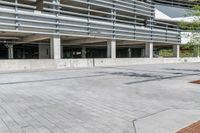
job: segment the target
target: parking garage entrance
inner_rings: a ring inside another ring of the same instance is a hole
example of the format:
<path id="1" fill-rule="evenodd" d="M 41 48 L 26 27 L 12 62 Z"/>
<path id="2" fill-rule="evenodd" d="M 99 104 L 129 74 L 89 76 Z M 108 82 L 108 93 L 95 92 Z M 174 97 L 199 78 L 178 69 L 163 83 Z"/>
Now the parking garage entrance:
<path id="1" fill-rule="evenodd" d="M 91 58 L 110 58 L 109 55 L 110 50 L 111 52 L 109 40 L 93 39 L 89 38 L 65 37 L 66 38 L 59 37 L 59 44 L 55 41 L 53 45 L 52 44 L 52 39 L 49 38 L 45 36 L 43 37 L 39 39 L 44 39 L 30 42 L 25 42 L 3 41 L 2 42 L 0 46 L 0 59 L 48 59 L 52 58 L 52 50 L 53 50 L 57 49 L 60 57 L 64 59 Z M 137 58 L 148 57 L 145 55 L 148 49 L 148 48 L 145 42 L 125 41 L 121 41 L 115 40 L 114 48 L 112 50 L 113 53 L 115 53 L 114 58 Z M 171 50 L 171 53 L 165 57 L 173 57 L 174 55 L 172 45 L 165 45 L 157 44 L 155 43 L 151 50 L 153 53 L 153 57 L 160 57 L 163 48 L 167 48 Z M 29 39 L 31 38 L 35 38 L 37 39 L 42 36 L 35 36 L 37 37 L 28 37 Z M 8 45 L 8 42 L 12 42 L 10 43 Z"/>
<path id="2" fill-rule="evenodd" d="M 0 47 L 0 59 L 8 59 L 8 48 L 3 44 L 1 44 Z"/>
<path id="3" fill-rule="evenodd" d="M 63 58 L 67 58 L 65 59 L 70 58 L 107 58 L 107 51 L 106 47 L 80 47 L 82 46 L 78 47 L 73 47 L 63 46 Z"/>
<path id="4" fill-rule="evenodd" d="M 39 59 L 38 46 L 39 45 L 29 45 L 25 44 L 27 45 L 13 45 L 13 59 Z M 9 59 L 9 48 L 8 48 L 9 46 L 2 44 L 0 46 L 0 59 Z"/>

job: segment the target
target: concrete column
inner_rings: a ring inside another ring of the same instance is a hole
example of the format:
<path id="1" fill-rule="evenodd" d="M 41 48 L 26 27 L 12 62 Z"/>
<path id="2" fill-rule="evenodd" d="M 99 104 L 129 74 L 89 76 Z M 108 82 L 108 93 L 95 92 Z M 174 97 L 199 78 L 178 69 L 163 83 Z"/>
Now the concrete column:
<path id="1" fill-rule="evenodd" d="M 22 53 L 22 59 L 26 59 L 26 54 L 25 56 L 26 51 L 25 48 L 23 48 Z"/>
<path id="2" fill-rule="evenodd" d="M 50 55 L 51 59 L 61 59 L 61 40 L 60 36 L 52 36 L 50 39 Z"/>
<path id="3" fill-rule="evenodd" d="M 13 59 L 14 58 L 13 45 L 8 45 L 8 57 L 9 59 Z"/>
<path id="4" fill-rule="evenodd" d="M 50 56 L 50 52 L 49 45 L 43 44 L 41 44 L 38 46 L 39 50 L 39 59 L 48 59 Z"/>
<path id="5" fill-rule="evenodd" d="M 63 60 L 64 56 L 64 47 L 65 46 L 61 45 L 61 57 Z"/>
<path id="6" fill-rule="evenodd" d="M 131 48 L 128 48 L 128 58 L 132 58 L 132 53 Z"/>
<path id="7" fill-rule="evenodd" d="M 145 49 L 141 49 L 141 57 L 145 57 Z"/>
<path id="8" fill-rule="evenodd" d="M 108 40 L 107 43 L 107 57 L 110 58 L 116 58 L 116 40 Z"/>
<path id="9" fill-rule="evenodd" d="M 86 58 L 86 47 L 82 47 L 81 54 L 82 58 Z"/>
<path id="10" fill-rule="evenodd" d="M 152 58 L 153 58 L 153 43 L 151 41 L 150 43 L 146 43 L 145 48 L 145 57 Z"/>
<path id="11" fill-rule="evenodd" d="M 179 58 L 180 56 L 180 45 L 178 43 L 177 45 L 173 45 L 173 49 L 174 57 Z"/>

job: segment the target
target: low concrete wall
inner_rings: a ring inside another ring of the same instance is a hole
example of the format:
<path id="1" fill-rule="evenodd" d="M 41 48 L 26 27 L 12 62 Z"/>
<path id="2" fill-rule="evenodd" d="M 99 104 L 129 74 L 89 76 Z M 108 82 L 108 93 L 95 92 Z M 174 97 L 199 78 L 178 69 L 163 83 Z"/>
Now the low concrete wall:
<path id="1" fill-rule="evenodd" d="M 55 63 L 55 61 L 51 60 L 0 60 L 0 71 L 14 71 L 29 70 L 47 69 L 53 69 L 57 67 Z"/>
<path id="2" fill-rule="evenodd" d="M 0 60 L 0 71 L 17 71 L 30 70 L 49 69 L 56 69 L 75 68 L 79 68 L 94 67 L 98 67 L 117 66 L 124 66 L 142 64 L 154 64 L 173 63 L 183 63 L 200 62 L 200 58 L 155 58 L 151 59 L 147 58 L 129 58 L 125 59 L 67 59 L 53 60 L 49 59 L 31 60 Z"/>
<path id="3" fill-rule="evenodd" d="M 200 58 L 155 58 L 151 59 L 147 58 L 137 58 L 129 59 L 131 58 L 128 58 L 124 59 L 96 59 L 95 62 L 95 66 L 99 67 L 108 66 L 125 66 L 129 65 L 146 64 L 156 64 L 173 63 L 179 63 L 200 62 Z"/>

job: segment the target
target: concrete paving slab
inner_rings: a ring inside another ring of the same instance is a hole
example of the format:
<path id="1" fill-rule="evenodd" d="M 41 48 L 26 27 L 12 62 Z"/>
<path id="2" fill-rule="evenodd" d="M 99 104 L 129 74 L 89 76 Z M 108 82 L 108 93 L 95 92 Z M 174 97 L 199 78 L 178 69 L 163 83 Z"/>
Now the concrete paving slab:
<path id="1" fill-rule="evenodd" d="M 192 110 L 174 109 L 168 109 L 164 110 L 160 111 L 162 112 L 157 112 L 154 114 L 150 114 L 145 117 L 140 119 L 140 118 L 134 122 L 135 124 L 137 133 L 174 133 L 178 131 L 178 129 L 182 129 L 182 128 L 187 126 L 199 120 L 200 120 L 200 111 L 198 110 Z"/>
<path id="2" fill-rule="evenodd" d="M 191 81 L 200 79 L 200 63 L 191 63 L 189 64 L 173 64 L 141 65 L 122 67 L 109 67 L 101 68 L 50 70 L 31 71 L 21 72 L 8 72 L 0 73 L 0 123 L 1 131 L 8 133 L 12 133 L 13 131 L 30 133 L 35 132 L 68 133 L 157 133 L 155 132 L 169 133 L 176 131 L 200 119 L 200 89 L 200 85 L 188 83 Z M 134 125 L 139 132 L 135 132 L 134 127 L 133 120 L 137 120 Z"/>

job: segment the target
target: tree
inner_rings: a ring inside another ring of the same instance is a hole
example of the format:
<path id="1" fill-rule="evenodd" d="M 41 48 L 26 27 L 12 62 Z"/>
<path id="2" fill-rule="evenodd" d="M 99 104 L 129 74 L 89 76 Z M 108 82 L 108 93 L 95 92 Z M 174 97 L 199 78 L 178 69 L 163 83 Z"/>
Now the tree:
<path id="1" fill-rule="evenodd" d="M 193 18 L 192 19 L 191 21 L 181 21 L 179 25 L 180 25 L 180 28 L 189 32 L 191 32 L 191 34 L 187 34 L 187 36 L 190 40 L 190 42 L 188 44 L 196 46 L 196 49 L 198 57 L 200 56 L 200 51 L 199 53 L 200 47 L 200 5 L 195 5 L 192 9 L 187 15 Z"/>

